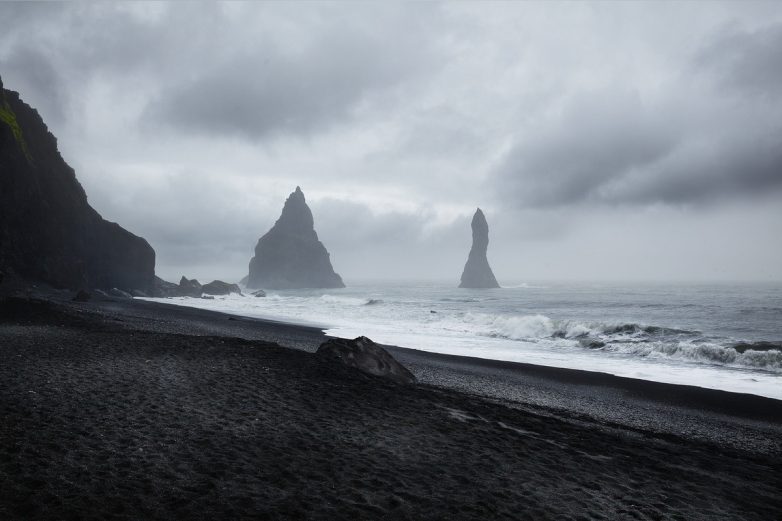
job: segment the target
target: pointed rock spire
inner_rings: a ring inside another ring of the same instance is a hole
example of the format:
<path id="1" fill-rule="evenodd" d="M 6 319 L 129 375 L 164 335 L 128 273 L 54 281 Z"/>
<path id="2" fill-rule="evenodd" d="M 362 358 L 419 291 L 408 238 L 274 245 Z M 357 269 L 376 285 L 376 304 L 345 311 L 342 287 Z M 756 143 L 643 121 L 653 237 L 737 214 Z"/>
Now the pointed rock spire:
<path id="1" fill-rule="evenodd" d="M 498 288 L 500 287 L 489 265 L 487 257 L 488 237 L 488 224 L 484 215 L 479 207 L 474 215 L 471 223 L 473 243 L 464 269 L 461 278 L 460 288 Z"/>
<path id="2" fill-rule="evenodd" d="M 247 287 L 253 289 L 338 288 L 345 287 L 341 277 L 333 271 L 328 251 L 320 241 L 314 228 L 314 220 L 301 189 L 297 186 L 294 192 L 287 198 L 280 217 L 275 224 L 258 242 L 255 248 L 255 256 L 250 260 Z"/>

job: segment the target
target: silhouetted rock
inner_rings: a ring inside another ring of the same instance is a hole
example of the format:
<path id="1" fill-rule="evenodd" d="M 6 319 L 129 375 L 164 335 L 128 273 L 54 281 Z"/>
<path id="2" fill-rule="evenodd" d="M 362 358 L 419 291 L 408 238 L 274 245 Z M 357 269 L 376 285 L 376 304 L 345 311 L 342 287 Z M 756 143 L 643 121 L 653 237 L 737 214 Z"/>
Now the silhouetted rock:
<path id="1" fill-rule="evenodd" d="M 131 294 L 117 288 L 111 288 L 113 289 L 109 290 L 109 295 L 120 298 L 127 299 L 131 299 L 133 298 Z"/>
<path id="2" fill-rule="evenodd" d="M 176 294 L 179 296 L 200 297 L 203 293 L 202 289 L 202 285 L 195 279 L 188 280 L 183 276 L 180 280 L 179 286 Z"/>
<path id="3" fill-rule="evenodd" d="M 259 288 L 283 289 L 302 288 L 340 288 L 345 286 L 339 275 L 335 273 L 331 264 L 328 251 L 319 240 L 314 228 L 313 216 L 298 185 L 286 201 L 280 217 L 270 231 L 260 238 L 255 248 L 255 255 L 250 261 L 247 287 L 252 289 Z"/>
<path id="4" fill-rule="evenodd" d="M 261 290 L 258 290 L 254 292 L 251 294 L 255 297 L 266 297 L 266 295 L 265 291 Z"/>
<path id="5" fill-rule="evenodd" d="M 72 300 L 76 302 L 87 302 L 90 300 L 91 296 L 87 291 L 83 290 L 79 290 Z"/>
<path id="6" fill-rule="evenodd" d="M 210 295 L 227 295 L 232 293 L 236 293 L 241 294 L 241 290 L 239 286 L 235 284 L 231 284 L 218 280 L 213 281 L 213 282 L 203 285 L 201 289 L 203 293 Z"/>
<path id="7" fill-rule="evenodd" d="M 473 243 L 461 277 L 460 288 L 498 288 L 500 287 L 489 265 L 487 258 L 487 249 L 489 240 L 488 235 L 488 225 L 484 215 L 480 208 L 478 208 L 471 222 Z"/>
<path id="8" fill-rule="evenodd" d="M 149 294 L 139 290 L 133 290 L 130 292 L 133 297 L 145 298 L 149 298 Z"/>
<path id="9" fill-rule="evenodd" d="M 49 131 L 37 112 L 21 100 L 18 93 L 3 88 L 0 79 L 0 269 L 13 269 L 21 278 L 33 281 L 42 281 L 59 288 L 118 288 L 152 291 L 154 279 L 155 253 L 148 243 L 114 223 L 106 221 L 88 204 L 87 197 L 74 172 L 65 162 L 58 151 L 56 139 Z"/>
<path id="10" fill-rule="evenodd" d="M 154 282 L 154 286 L 153 297 L 168 297 L 177 296 L 179 288 L 177 284 L 166 281 L 156 276 Z"/>
<path id="11" fill-rule="evenodd" d="M 319 356 L 335 359 L 348 366 L 369 374 L 385 378 L 400 384 L 411 384 L 416 382 L 415 376 L 391 356 L 388 352 L 368 338 L 363 336 L 351 340 L 334 338 L 320 345 L 317 351 Z"/>

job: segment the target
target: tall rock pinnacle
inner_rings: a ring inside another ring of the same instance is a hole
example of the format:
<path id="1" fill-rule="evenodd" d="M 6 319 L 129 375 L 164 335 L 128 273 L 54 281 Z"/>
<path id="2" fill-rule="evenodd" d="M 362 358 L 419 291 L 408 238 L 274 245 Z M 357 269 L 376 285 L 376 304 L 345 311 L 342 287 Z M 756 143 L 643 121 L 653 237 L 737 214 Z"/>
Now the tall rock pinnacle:
<path id="1" fill-rule="evenodd" d="M 484 215 L 480 208 L 478 208 L 471 222 L 473 240 L 471 249 L 461 277 L 460 288 L 500 288 L 487 260 L 488 234 L 488 224 Z"/>
<path id="2" fill-rule="evenodd" d="M 248 288 L 286 289 L 307 288 L 342 288 L 344 284 L 340 276 L 335 273 L 331 264 L 328 251 L 320 241 L 314 228 L 314 219 L 299 186 L 286 200 L 280 217 L 275 224 L 258 242 L 255 248 L 255 256 L 250 260 L 247 284 Z"/>

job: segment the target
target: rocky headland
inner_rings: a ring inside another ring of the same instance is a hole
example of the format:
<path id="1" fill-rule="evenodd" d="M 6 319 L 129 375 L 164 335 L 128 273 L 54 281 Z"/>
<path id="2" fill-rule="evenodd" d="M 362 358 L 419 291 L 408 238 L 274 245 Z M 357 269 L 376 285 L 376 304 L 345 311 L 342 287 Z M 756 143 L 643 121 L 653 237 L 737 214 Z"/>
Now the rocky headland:
<path id="1" fill-rule="evenodd" d="M 36 110 L 25 103 L 17 92 L 5 89 L 0 78 L 0 271 L 22 280 L 43 282 L 58 288 L 118 288 L 127 292 L 137 290 L 152 294 L 155 283 L 155 252 L 146 240 L 133 234 L 115 223 L 106 221 L 89 204 L 84 190 L 76 178 L 74 171 L 59 154 L 56 140 Z"/>

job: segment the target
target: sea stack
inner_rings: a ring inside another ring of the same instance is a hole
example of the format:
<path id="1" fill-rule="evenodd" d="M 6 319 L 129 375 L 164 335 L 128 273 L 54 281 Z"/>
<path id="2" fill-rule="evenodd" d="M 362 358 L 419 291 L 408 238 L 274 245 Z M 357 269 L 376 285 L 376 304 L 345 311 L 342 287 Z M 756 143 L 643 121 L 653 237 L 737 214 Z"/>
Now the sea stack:
<path id="1" fill-rule="evenodd" d="M 473 217 L 471 225 L 472 231 L 472 246 L 466 263 L 461 278 L 460 288 L 498 288 L 500 287 L 489 265 L 487 257 L 487 249 L 489 240 L 488 235 L 488 224 L 484 215 L 479 207 Z"/>
<path id="2" fill-rule="evenodd" d="M 146 240 L 131 233 L 115 223 L 106 221 L 88 203 L 87 197 L 73 170 L 60 155 L 56 139 L 48 129 L 38 112 L 23 101 L 17 92 L 5 89 L 0 79 L 0 270 L 31 282 L 40 281 L 56 287 L 76 289 L 101 289 L 118 288 L 127 293 L 136 290 L 151 294 L 155 284 L 155 252 Z"/>
<path id="3" fill-rule="evenodd" d="M 286 201 L 280 217 L 269 231 L 258 242 L 255 248 L 255 256 L 250 260 L 247 287 L 252 289 L 343 288 L 344 284 L 341 278 L 333 269 L 328 251 L 320 241 L 314 228 L 314 218 L 298 185 Z"/>

